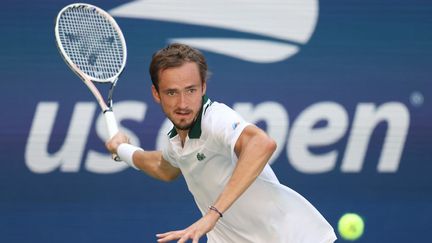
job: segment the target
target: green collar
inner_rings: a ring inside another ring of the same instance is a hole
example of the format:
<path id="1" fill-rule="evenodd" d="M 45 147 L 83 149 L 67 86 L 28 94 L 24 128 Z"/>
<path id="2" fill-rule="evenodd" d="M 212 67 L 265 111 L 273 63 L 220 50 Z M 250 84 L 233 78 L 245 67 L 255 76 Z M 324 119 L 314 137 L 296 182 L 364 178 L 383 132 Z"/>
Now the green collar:
<path id="1" fill-rule="evenodd" d="M 193 139 L 197 139 L 200 138 L 201 134 L 201 124 L 202 116 L 205 112 L 209 105 L 210 106 L 212 102 L 205 94 L 202 98 L 202 106 L 198 114 L 198 116 L 197 118 L 192 125 L 192 126 L 188 133 L 189 138 Z M 173 127 L 168 134 L 168 135 L 170 139 L 174 137 L 178 134 L 176 129 Z"/>

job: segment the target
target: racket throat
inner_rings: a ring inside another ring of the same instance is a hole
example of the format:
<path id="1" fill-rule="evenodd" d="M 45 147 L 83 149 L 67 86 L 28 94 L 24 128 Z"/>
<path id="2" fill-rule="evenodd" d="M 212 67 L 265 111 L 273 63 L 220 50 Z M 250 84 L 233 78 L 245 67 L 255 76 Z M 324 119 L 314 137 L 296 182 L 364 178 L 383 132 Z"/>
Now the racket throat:
<path id="1" fill-rule="evenodd" d="M 111 84 L 111 86 L 109 90 L 108 97 L 106 102 L 108 106 L 108 109 L 103 112 L 105 113 L 107 111 L 112 111 L 113 101 L 113 92 L 116 85 L 118 79 L 115 79 Z"/>

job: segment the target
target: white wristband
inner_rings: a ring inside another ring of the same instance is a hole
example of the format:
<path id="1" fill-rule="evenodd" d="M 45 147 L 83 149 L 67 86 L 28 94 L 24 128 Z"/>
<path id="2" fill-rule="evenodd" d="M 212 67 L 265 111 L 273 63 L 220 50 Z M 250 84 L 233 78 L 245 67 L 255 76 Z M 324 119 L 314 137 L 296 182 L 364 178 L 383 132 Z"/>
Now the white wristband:
<path id="1" fill-rule="evenodd" d="M 120 159 L 126 163 L 130 166 L 137 170 L 139 170 L 139 168 L 135 166 L 135 165 L 133 162 L 133 155 L 135 151 L 143 151 L 143 149 L 126 143 L 123 143 L 119 145 L 117 149 L 117 154 L 120 158 Z"/>

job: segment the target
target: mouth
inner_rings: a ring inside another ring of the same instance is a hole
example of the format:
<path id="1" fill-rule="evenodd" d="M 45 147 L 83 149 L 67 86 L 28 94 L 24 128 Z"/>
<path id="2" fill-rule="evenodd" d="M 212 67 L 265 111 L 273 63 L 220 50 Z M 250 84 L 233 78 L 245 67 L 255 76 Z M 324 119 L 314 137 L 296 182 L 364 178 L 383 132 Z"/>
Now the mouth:
<path id="1" fill-rule="evenodd" d="M 175 119 L 172 120 L 172 121 L 177 129 L 182 130 L 189 130 L 191 127 L 193 123 L 193 116 L 192 118 L 193 112 L 190 110 L 176 110 L 175 112 L 174 110 L 174 115 Z"/>
<path id="2" fill-rule="evenodd" d="M 191 115 L 192 113 L 192 111 L 190 110 L 178 110 L 173 113 L 177 114 L 175 115 L 181 118 L 185 118 Z"/>

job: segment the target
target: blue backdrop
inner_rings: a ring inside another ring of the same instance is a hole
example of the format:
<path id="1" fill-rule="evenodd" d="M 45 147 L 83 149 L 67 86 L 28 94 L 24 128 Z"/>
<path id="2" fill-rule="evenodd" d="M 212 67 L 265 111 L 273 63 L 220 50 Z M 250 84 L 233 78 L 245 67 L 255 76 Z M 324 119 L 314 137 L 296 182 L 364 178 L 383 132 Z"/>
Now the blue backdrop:
<path id="1" fill-rule="evenodd" d="M 135 1 L 143 10 L 132 16 L 130 8 L 124 8 L 130 1 L 87 1 L 113 13 L 123 30 L 128 46 L 128 63 L 115 91 L 114 106 L 122 128 L 132 134 L 134 142 L 147 149 L 159 148 L 158 138 L 166 129 L 163 114 L 151 98 L 148 65 L 152 53 L 174 39 L 195 40 L 206 56 L 213 74 L 208 84 L 208 94 L 211 98 L 228 104 L 276 137 L 279 148 L 271 164 L 281 182 L 308 198 L 336 229 L 338 218 L 345 212 L 355 212 L 363 216 L 366 225 L 365 233 L 357 242 L 429 242 L 428 232 L 432 227 L 432 145 L 431 72 L 432 40 L 432 2 L 424 0 L 406 1 L 363 0 L 359 1 L 304 1 L 295 15 L 281 14 L 281 20 L 270 17 L 285 9 L 273 2 L 268 7 L 265 0 L 260 7 L 267 15 L 255 12 L 239 11 L 234 16 L 253 22 L 253 27 L 222 17 L 212 25 L 187 6 L 178 10 L 184 15 L 170 21 L 163 11 L 176 1 L 168 1 L 149 13 L 145 11 L 146 1 Z M 0 60 L 2 112 L 0 123 L 0 159 L 3 165 L 0 171 L 0 242 L 155 242 L 155 234 L 188 226 L 200 216 L 183 180 L 167 183 L 156 181 L 145 175 L 111 162 L 104 148 L 104 125 L 93 97 L 62 60 L 55 45 L 54 21 L 59 10 L 72 1 L 38 1 L 2 1 L 1 12 Z M 206 45 L 203 38 L 241 40 L 244 48 L 231 48 L 218 40 L 212 45 Z M 288 24 L 269 30 L 256 24 L 261 21 Z M 209 2 L 209 8 L 202 14 L 214 17 L 220 12 Z M 248 48 L 248 40 L 260 40 L 261 45 Z M 287 1 L 287 9 L 299 6 L 298 1 Z M 276 53 L 286 53 L 281 57 L 269 57 Z M 256 53 L 247 53 L 257 47 Z"/>

